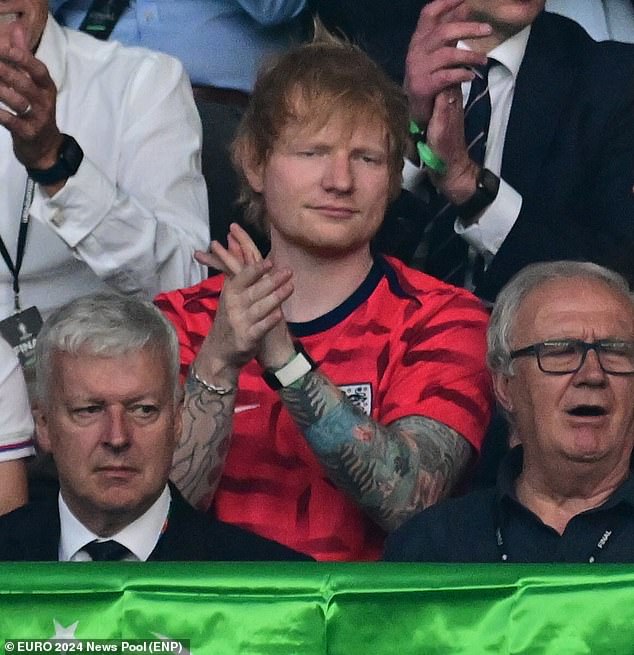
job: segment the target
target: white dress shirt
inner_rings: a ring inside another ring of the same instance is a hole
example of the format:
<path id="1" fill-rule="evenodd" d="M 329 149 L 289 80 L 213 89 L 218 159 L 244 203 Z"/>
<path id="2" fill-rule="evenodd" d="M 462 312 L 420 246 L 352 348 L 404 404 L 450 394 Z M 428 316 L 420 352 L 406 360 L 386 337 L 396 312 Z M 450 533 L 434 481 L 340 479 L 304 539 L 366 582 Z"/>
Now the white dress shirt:
<path id="1" fill-rule="evenodd" d="M 20 282 L 22 307 L 36 305 L 44 315 L 72 298 L 110 286 L 126 293 L 139 293 L 152 298 L 158 291 L 191 285 L 202 279 L 203 269 L 191 259 L 194 248 L 207 248 L 209 239 L 207 196 L 200 166 L 201 127 L 188 81 L 181 64 L 172 57 L 138 48 L 126 48 L 115 42 L 102 42 L 86 35 L 60 27 L 50 15 L 35 56 L 45 63 L 58 90 L 56 113 L 59 130 L 75 137 L 85 154 L 78 171 L 51 199 L 36 185 Z M 15 263 L 19 222 L 27 178 L 25 169 L 14 157 L 10 132 L 0 128 L 0 233 Z M 0 320 L 13 311 L 12 277 L 4 261 L 0 260 Z"/>
<path id="2" fill-rule="evenodd" d="M 0 338 L 0 461 L 6 461 L 25 457 L 35 454 L 32 438 L 33 434 L 33 421 L 26 386 L 19 361 L 12 348 L 4 339 Z"/>
<path id="3" fill-rule="evenodd" d="M 60 523 L 59 561 L 92 561 L 87 552 L 81 549 L 89 543 L 95 540 L 114 540 L 125 546 L 130 550 L 130 554 L 123 559 L 127 561 L 146 561 L 154 549 L 164 529 L 168 517 L 171 497 L 168 485 L 149 509 L 140 517 L 119 532 L 106 538 L 102 538 L 92 532 L 77 519 L 65 502 L 61 493 L 58 496 L 58 503 Z"/>
<path id="4" fill-rule="evenodd" d="M 488 56 L 498 62 L 489 72 L 489 90 L 491 101 L 491 116 L 485 156 L 484 166 L 499 176 L 501 169 L 504 145 L 517 76 L 523 59 L 531 28 L 528 26 L 489 52 Z M 513 226 L 521 210 L 522 196 L 501 178 L 498 196 L 483 212 L 477 221 L 465 228 L 458 219 L 453 227 L 474 249 L 484 256 L 485 264 L 490 263 Z M 467 101 L 471 84 L 466 82 L 463 86 L 464 105 Z"/>

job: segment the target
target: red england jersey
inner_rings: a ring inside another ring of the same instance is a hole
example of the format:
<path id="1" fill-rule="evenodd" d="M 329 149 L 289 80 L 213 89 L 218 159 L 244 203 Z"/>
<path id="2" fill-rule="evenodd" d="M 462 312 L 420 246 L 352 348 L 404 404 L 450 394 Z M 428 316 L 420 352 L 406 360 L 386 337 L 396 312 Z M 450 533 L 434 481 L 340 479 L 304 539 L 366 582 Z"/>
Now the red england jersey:
<path id="1" fill-rule="evenodd" d="M 490 418 L 492 399 L 490 380 L 485 364 L 487 312 L 472 294 L 414 270 L 391 258 L 378 258 L 364 282 L 346 301 L 325 315 L 305 323 L 289 323 L 290 332 L 301 343 L 322 372 L 358 406 L 384 426 L 405 416 L 420 415 L 442 422 L 461 434 L 478 452 Z M 263 380 L 259 366 L 254 360 L 241 371 L 235 409 L 233 435 L 223 474 L 212 507 L 219 519 L 233 523 L 322 560 L 372 560 L 380 558 L 385 534 L 362 510 L 330 481 L 278 396 Z M 181 373 L 185 376 L 212 324 L 224 278 L 218 274 L 191 288 L 158 295 L 156 303 L 177 327 L 181 349 Z"/>

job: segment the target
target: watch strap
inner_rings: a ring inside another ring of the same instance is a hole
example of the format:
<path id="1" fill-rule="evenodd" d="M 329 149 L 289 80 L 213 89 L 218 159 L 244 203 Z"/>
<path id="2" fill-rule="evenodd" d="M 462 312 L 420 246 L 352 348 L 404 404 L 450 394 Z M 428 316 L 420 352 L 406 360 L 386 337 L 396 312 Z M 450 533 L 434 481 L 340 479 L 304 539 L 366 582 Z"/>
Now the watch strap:
<path id="1" fill-rule="evenodd" d="M 482 168 L 479 172 L 476 181 L 476 189 L 474 194 L 466 202 L 456 206 L 456 213 L 463 223 L 467 224 L 472 223 L 474 218 L 493 202 L 497 196 L 500 182 L 500 178 L 487 168 Z"/>
<path id="2" fill-rule="evenodd" d="M 285 365 L 278 369 L 266 369 L 263 373 L 263 378 L 270 388 L 277 390 L 288 387 L 301 378 L 309 372 L 316 369 L 316 365 L 300 344 L 295 343 L 296 353 Z"/>
<path id="3" fill-rule="evenodd" d="M 27 168 L 27 173 L 32 180 L 37 183 L 45 186 L 55 184 L 70 177 L 76 173 L 83 159 L 83 151 L 75 139 L 71 136 L 66 134 L 62 134 L 63 139 L 59 149 L 57 162 L 51 167 L 47 169 L 43 169 Z"/>

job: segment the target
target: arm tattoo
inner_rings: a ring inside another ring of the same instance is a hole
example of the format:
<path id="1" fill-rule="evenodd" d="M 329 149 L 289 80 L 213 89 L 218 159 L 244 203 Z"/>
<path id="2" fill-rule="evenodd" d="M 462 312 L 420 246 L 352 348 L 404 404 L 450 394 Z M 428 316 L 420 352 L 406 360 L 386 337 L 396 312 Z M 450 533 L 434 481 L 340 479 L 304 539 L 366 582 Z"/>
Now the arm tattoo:
<path id="1" fill-rule="evenodd" d="M 472 454 L 471 446 L 459 433 L 438 421 L 421 416 L 407 416 L 387 426 L 379 424 L 356 407 L 328 380 L 316 371 L 306 374 L 294 387 L 287 387 L 280 392 L 286 406 L 333 482 L 354 499 L 380 525 L 391 532 L 415 513 L 447 496 L 466 469 Z"/>
<path id="2" fill-rule="evenodd" d="M 181 438 L 174 454 L 170 477 L 187 499 L 194 504 L 208 505 L 219 483 L 229 446 L 235 397 L 235 393 L 220 396 L 201 387 L 189 372 L 185 384 L 185 394 L 183 414 L 183 428 Z"/>

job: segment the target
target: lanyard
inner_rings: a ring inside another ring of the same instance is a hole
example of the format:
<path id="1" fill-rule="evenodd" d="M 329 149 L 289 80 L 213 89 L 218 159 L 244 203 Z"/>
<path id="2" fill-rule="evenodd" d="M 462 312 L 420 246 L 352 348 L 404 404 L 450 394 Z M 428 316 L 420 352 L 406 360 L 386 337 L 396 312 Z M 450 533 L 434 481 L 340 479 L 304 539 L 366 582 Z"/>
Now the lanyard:
<path id="1" fill-rule="evenodd" d="M 495 537 L 499 555 L 502 562 L 508 562 L 510 558 L 508 552 L 503 536 L 502 527 L 502 510 L 498 507 L 496 510 L 496 524 Z M 589 556 L 587 562 L 594 563 L 599 559 L 601 554 L 606 548 L 610 539 L 614 533 L 614 529 L 605 528 Z"/>
<path id="2" fill-rule="evenodd" d="M 19 274 L 22 264 L 25 250 L 29 221 L 29 213 L 34 193 L 34 182 L 28 177 L 24 195 L 22 206 L 18 238 L 16 258 L 15 265 L 13 262 L 2 238 L 0 235 L 0 253 L 13 277 L 14 305 L 15 312 L 19 312 L 21 308 L 19 296 Z"/>
<path id="3" fill-rule="evenodd" d="M 79 28 L 79 30 L 90 34 L 96 38 L 102 40 L 107 40 L 117 23 L 122 14 L 128 6 L 128 0 L 93 0 L 91 5 Z"/>

